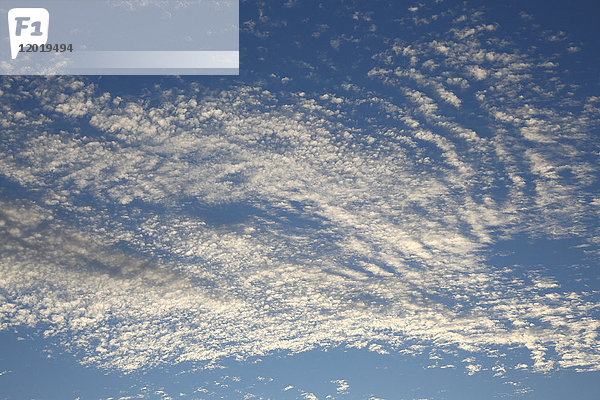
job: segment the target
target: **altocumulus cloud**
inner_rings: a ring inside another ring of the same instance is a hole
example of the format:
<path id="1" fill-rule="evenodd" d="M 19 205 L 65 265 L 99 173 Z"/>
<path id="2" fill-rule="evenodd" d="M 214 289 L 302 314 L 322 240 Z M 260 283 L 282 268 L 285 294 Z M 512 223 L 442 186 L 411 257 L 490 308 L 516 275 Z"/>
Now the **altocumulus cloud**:
<path id="1" fill-rule="evenodd" d="M 358 83 L 349 82 L 331 91 L 279 93 L 256 84 L 237 84 L 218 91 L 192 83 L 183 88 L 155 88 L 141 100 L 104 92 L 91 82 L 74 78 L 10 79 L 2 80 L 0 171 L 5 181 L 0 202 L 0 329 L 27 325 L 50 337 L 56 337 L 84 363 L 129 371 L 161 364 L 194 361 L 210 365 L 226 357 L 244 358 L 278 352 L 296 353 L 320 346 L 347 346 L 381 352 L 420 352 L 423 344 L 492 357 L 508 349 L 524 349 L 531 355 L 530 369 L 543 372 L 557 368 L 600 369 L 596 293 L 563 289 L 557 280 L 540 272 L 515 274 L 516 267 L 488 263 L 495 243 L 522 235 L 577 239 L 597 253 L 599 203 L 592 189 L 598 173 L 591 133 L 600 110 L 598 97 L 568 100 L 582 111 L 576 115 L 543 100 L 562 90 L 560 83 L 532 79 L 536 68 L 555 73 L 539 55 L 519 52 L 497 38 L 498 28 L 475 13 L 455 16 L 447 34 L 408 44 L 390 37 L 371 56 L 378 64 Z M 460 116 L 466 102 L 475 103 L 487 135 L 480 134 Z M 378 94 L 378 84 L 399 94 L 394 99 Z M 475 373 L 482 368 L 473 358 L 468 373 Z M 346 383 L 340 379 L 338 392 L 346 390 Z"/>

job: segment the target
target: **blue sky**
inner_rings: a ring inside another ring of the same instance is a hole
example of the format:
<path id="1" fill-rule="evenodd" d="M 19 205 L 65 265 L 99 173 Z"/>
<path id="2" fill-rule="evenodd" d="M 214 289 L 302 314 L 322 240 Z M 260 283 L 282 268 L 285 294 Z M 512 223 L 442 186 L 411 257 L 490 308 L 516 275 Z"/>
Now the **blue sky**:
<path id="1" fill-rule="evenodd" d="M 245 2 L 240 3 L 240 75 L 224 77 L 4 77 L 0 87 L 0 399 L 482 399 L 593 399 L 597 395 L 600 369 L 598 260 L 600 255 L 599 124 L 600 117 L 598 6 L 591 3 L 529 2 L 314 2 L 291 1 L 280 4 Z"/>

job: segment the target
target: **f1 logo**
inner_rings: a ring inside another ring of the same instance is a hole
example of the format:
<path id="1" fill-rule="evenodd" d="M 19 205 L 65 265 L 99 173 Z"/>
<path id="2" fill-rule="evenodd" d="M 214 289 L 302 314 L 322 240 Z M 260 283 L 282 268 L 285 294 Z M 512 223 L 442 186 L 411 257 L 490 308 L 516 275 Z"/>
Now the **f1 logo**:
<path id="1" fill-rule="evenodd" d="M 43 8 L 14 8 L 9 10 L 8 15 L 8 21 L 10 40 L 11 54 L 11 58 L 15 59 L 21 49 L 21 45 L 42 45 L 46 44 L 48 38 L 49 18 L 49 12 Z"/>

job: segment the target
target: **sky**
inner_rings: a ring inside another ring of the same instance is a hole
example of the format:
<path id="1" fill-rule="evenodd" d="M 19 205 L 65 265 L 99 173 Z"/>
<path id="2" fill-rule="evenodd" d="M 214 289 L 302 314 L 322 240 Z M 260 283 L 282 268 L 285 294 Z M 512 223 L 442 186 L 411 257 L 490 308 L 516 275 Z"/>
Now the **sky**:
<path id="1" fill-rule="evenodd" d="M 600 73 L 600 6 L 593 2 L 525 1 L 339 1 L 315 2 L 292 0 L 285 2 L 240 2 L 240 76 L 172 76 L 2 77 L 0 85 L 0 399 L 534 399 L 597 399 L 600 383 L 600 223 Z"/>

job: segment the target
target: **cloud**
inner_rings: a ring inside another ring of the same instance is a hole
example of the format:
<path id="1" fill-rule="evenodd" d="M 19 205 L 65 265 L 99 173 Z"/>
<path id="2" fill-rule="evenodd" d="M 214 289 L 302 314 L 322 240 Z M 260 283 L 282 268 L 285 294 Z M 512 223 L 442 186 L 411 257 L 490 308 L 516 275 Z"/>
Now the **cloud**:
<path id="1" fill-rule="evenodd" d="M 469 73 L 477 80 L 482 80 L 488 77 L 488 72 L 484 69 L 478 66 L 472 66 L 468 67 L 468 69 Z"/>
<path id="2" fill-rule="evenodd" d="M 535 79 L 532 72 L 551 61 L 515 48 L 497 38 L 496 24 L 476 24 L 453 39 L 427 38 L 405 46 L 391 39 L 371 60 L 381 60 L 365 78 L 339 88 L 305 89 L 300 93 L 279 92 L 248 82 L 217 91 L 192 83 L 179 87 L 155 87 L 140 98 L 107 92 L 84 78 L 4 79 L 0 122 L 6 134 L 0 143 L 0 172 L 4 180 L 0 208 L 1 291 L 0 328 L 20 326 L 43 327 L 43 335 L 57 338 L 84 363 L 128 371 L 188 361 L 210 366 L 225 358 L 244 359 L 276 352 L 295 353 L 323 346 L 346 346 L 380 352 L 421 352 L 424 345 L 452 348 L 475 354 L 465 368 L 470 375 L 484 369 L 484 357 L 494 358 L 492 350 L 524 349 L 530 354 L 532 370 L 543 372 L 558 368 L 599 369 L 597 295 L 564 288 L 545 271 L 521 277 L 517 266 L 493 264 L 494 244 L 519 237 L 570 238 L 597 247 L 597 226 L 583 223 L 598 210 L 590 189 L 598 170 L 590 160 L 597 109 L 595 99 L 577 100 L 581 115 L 565 112 L 564 104 L 545 101 L 564 89 L 560 80 Z M 385 62 L 406 59 L 410 67 L 400 69 Z M 464 116 L 465 103 L 473 104 L 471 115 Z M 435 60 L 422 69 L 418 60 Z"/>
<path id="3" fill-rule="evenodd" d="M 337 379 L 339 380 L 334 380 L 330 382 L 333 383 L 337 385 L 336 392 L 339 394 L 346 394 L 348 391 L 350 387 L 350 386 L 347 381 L 342 379 Z"/>

